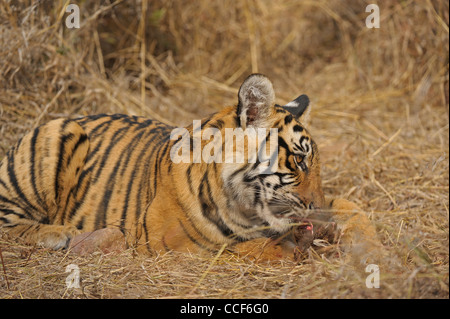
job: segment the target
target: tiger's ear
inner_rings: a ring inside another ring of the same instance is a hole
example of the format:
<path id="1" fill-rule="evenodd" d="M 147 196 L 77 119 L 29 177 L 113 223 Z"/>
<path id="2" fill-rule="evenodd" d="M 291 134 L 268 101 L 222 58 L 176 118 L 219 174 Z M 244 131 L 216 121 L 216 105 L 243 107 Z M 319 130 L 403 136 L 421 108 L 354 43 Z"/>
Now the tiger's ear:
<path id="1" fill-rule="evenodd" d="M 301 122 L 303 124 L 308 124 L 309 120 L 309 116 L 311 107 L 309 105 L 310 101 L 308 97 L 308 96 L 303 94 L 298 97 L 294 100 L 283 106 L 284 109 L 288 111 L 295 116 L 295 118 Z"/>
<path id="2" fill-rule="evenodd" d="M 237 108 L 237 114 L 240 121 L 240 126 L 245 130 L 248 126 L 259 127 L 265 127 L 266 121 L 271 113 L 271 110 L 274 106 L 275 95 L 271 81 L 265 76 L 261 74 L 252 74 L 244 81 L 239 90 L 238 97 L 239 100 Z"/>

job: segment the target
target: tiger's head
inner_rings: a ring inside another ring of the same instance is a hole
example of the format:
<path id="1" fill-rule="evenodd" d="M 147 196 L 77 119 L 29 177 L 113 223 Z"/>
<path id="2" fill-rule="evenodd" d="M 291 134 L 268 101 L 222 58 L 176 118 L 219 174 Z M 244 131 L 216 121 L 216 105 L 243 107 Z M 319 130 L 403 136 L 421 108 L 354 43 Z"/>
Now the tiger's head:
<path id="1" fill-rule="evenodd" d="M 222 175 L 225 191 L 230 202 L 234 203 L 233 208 L 238 210 L 240 216 L 256 225 L 260 225 L 265 235 L 274 236 L 285 233 L 291 228 L 293 223 L 301 221 L 315 210 L 322 208 L 324 204 L 324 197 L 321 184 L 320 171 L 320 164 L 318 148 L 305 126 L 308 120 L 309 112 L 309 100 L 306 95 L 302 95 L 286 105 L 282 106 L 275 104 L 275 95 L 272 84 L 268 78 L 260 74 L 252 74 L 244 81 L 239 90 L 235 118 L 236 126 L 245 130 L 252 129 L 265 129 L 265 138 L 257 140 L 257 157 L 250 161 L 251 155 L 246 156 L 246 162 L 240 165 L 232 164 L 224 164 Z M 269 160 L 261 160 L 263 152 Z"/>

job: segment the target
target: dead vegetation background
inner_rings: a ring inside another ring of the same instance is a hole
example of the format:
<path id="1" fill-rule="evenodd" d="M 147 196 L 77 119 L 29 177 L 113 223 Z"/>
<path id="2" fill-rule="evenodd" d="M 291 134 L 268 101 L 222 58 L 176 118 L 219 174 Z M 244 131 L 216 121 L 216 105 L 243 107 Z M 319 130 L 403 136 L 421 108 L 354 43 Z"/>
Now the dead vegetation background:
<path id="1" fill-rule="evenodd" d="M 79 257 L 27 246 L 0 237 L 3 260 L 0 266 L 0 298 L 356 298 L 448 298 L 449 218 L 449 121 L 448 117 L 449 5 L 447 0 L 407 1 L 272 1 L 258 0 L 236 1 L 70 1 L 79 5 L 81 29 L 69 29 L 65 25 L 67 1 L 0 1 L 0 160 L 17 140 L 32 128 L 57 117 L 119 112 L 147 116 L 172 124 L 183 125 L 236 102 L 237 89 L 244 78 L 252 72 L 263 72 L 273 80 L 279 103 L 287 102 L 301 93 L 309 94 L 313 104 L 311 130 L 321 150 L 324 189 L 327 195 L 348 198 L 364 208 L 377 227 L 378 234 L 395 266 L 381 266 L 381 288 L 367 289 L 365 283 L 367 273 L 359 266 L 346 263 L 336 247 L 330 247 L 332 253 L 322 254 L 311 249 L 309 258 L 300 264 L 285 262 L 258 264 L 225 253 L 216 258 L 168 254 L 144 258 L 129 251 L 113 256 L 97 255 Z M 365 28 L 366 5 L 378 2 L 381 14 L 380 29 Z M 80 268 L 81 289 L 67 289 L 65 269 L 71 263 Z"/>

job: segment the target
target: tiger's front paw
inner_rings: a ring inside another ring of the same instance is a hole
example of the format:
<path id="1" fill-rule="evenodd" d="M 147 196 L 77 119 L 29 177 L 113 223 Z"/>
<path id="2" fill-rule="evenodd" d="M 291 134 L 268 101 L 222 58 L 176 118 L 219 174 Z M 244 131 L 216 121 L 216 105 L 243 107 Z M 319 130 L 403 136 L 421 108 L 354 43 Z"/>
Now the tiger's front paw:
<path id="1" fill-rule="evenodd" d="M 363 264 L 378 262 L 383 253 L 383 247 L 377 236 L 376 230 L 374 224 L 360 208 L 356 204 L 344 199 L 336 199 L 331 202 L 330 209 L 332 213 L 332 219 L 336 224 L 336 228 L 335 239 L 342 251 L 350 255 L 356 261 Z"/>

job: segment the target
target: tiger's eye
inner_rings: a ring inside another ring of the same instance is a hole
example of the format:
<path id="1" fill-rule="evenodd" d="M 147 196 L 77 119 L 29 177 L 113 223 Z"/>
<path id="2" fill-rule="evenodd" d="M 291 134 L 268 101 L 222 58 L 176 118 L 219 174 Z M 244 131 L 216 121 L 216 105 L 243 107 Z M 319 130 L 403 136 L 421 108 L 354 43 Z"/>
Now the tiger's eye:
<path id="1" fill-rule="evenodd" d="M 301 155 L 295 155 L 295 160 L 297 164 L 300 164 L 303 160 L 303 156 Z"/>
<path id="2" fill-rule="evenodd" d="M 308 168 L 305 162 L 304 161 L 304 156 L 302 155 L 297 155 L 299 154 L 295 155 L 294 154 L 294 159 L 296 164 L 301 170 L 306 172 Z"/>

